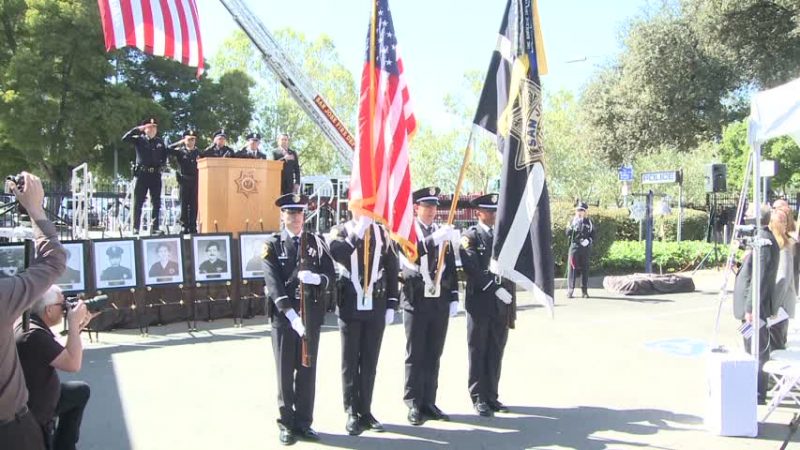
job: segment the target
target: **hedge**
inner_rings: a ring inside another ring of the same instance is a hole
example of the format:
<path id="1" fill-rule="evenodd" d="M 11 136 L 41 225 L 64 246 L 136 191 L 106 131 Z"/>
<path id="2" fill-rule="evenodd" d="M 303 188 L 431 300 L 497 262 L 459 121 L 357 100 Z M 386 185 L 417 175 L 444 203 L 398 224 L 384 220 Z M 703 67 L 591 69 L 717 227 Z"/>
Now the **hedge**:
<path id="1" fill-rule="evenodd" d="M 662 242 L 653 241 L 653 273 L 666 273 L 686 270 L 693 268 L 708 254 L 714 250 L 714 244 L 703 241 Z M 641 241 L 617 241 L 612 244 L 607 253 L 601 259 L 600 263 L 604 273 L 628 273 L 643 272 L 645 263 L 645 243 Z M 728 246 L 719 245 L 718 249 L 721 263 L 727 255 Z M 711 266 L 714 262 L 713 254 L 706 262 L 706 266 Z"/>

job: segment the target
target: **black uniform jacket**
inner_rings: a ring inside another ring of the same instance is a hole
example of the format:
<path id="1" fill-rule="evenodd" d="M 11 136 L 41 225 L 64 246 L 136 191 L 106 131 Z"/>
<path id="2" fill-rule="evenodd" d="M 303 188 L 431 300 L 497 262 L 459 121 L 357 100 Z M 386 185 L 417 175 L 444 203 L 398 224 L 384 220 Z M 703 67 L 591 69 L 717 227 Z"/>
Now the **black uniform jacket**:
<path id="1" fill-rule="evenodd" d="M 157 136 L 151 139 L 148 138 L 146 134 L 138 129 L 138 127 L 134 127 L 123 136 L 122 140 L 133 144 L 136 152 L 136 164 L 151 167 L 158 167 L 162 166 L 166 163 L 167 155 L 167 150 L 161 137 Z"/>
<path id="2" fill-rule="evenodd" d="M 435 275 L 438 264 L 440 246 L 435 245 L 431 236 L 432 232 L 437 228 L 435 224 L 430 232 L 418 233 L 418 240 L 417 244 L 418 260 L 414 263 L 405 258 L 402 265 L 402 277 L 404 282 L 401 299 L 401 305 L 404 309 L 412 311 L 422 311 L 443 308 L 449 308 L 450 301 L 458 301 L 458 289 L 455 258 L 452 246 L 448 245 L 445 255 L 445 268 L 442 274 L 440 296 L 439 298 L 424 298 L 424 279 L 421 271 L 423 257 L 427 260 L 428 271 L 431 280 L 435 280 Z"/>
<path id="3" fill-rule="evenodd" d="M 507 315 L 509 306 L 498 299 L 494 293 L 502 286 L 514 296 L 515 291 L 511 282 L 502 280 L 494 274 L 489 271 L 489 267 L 492 253 L 493 238 L 480 225 L 475 225 L 466 230 L 462 235 L 460 252 L 462 267 L 466 275 L 465 309 L 471 314 L 490 317 L 503 316 Z"/>

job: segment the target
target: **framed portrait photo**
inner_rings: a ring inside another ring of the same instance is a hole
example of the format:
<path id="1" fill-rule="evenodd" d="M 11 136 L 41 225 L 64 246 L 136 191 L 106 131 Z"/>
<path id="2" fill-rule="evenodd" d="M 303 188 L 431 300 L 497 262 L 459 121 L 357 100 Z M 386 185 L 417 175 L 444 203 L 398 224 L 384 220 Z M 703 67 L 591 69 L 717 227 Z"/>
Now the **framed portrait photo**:
<path id="1" fill-rule="evenodd" d="M 142 238 L 140 243 L 141 245 L 142 264 L 140 269 L 143 275 L 145 285 L 155 285 L 178 284 L 184 282 L 183 261 L 181 239 L 178 235 L 173 237 L 156 237 Z"/>
<path id="2" fill-rule="evenodd" d="M 228 281 L 232 280 L 231 238 L 230 234 L 219 233 L 219 234 L 192 235 L 192 240 L 194 271 L 195 279 L 198 282 L 207 282 Z"/>
<path id="3" fill-rule="evenodd" d="M 0 245 L 0 278 L 8 278 L 13 277 L 25 270 L 25 245 L 22 243 L 5 243 Z"/>
<path id="4" fill-rule="evenodd" d="M 59 277 L 55 283 L 66 293 L 74 293 L 86 291 L 86 276 L 87 272 L 85 244 L 83 241 L 66 241 L 62 243 L 67 254 L 66 267 L 64 273 Z"/>
<path id="5" fill-rule="evenodd" d="M 135 240 L 131 239 L 112 239 L 92 241 L 93 251 L 93 259 L 95 286 L 97 290 L 104 290 L 137 287 L 137 273 Z"/>
<path id="6" fill-rule="evenodd" d="M 268 233 L 239 233 L 239 256 L 242 278 L 245 279 L 263 279 L 264 275 L 262 254 L 264 242 L 272 235 Z"/>

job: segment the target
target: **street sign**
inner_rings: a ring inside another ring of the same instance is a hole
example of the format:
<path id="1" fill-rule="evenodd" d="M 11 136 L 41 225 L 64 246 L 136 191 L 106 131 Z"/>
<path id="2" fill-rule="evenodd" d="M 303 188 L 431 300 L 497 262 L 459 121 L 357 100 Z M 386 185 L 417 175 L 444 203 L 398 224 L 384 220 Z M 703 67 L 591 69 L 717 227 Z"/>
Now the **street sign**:
<path id="1" fill-rule="evenodd" d="M 633 181 L 633 168 L 630 166 L 623 166 L 618 169 L 618 173 L 619 181 Z"/>
<path id="2" fill-rule="evenodd" d="M 641 179 L 641 184 L 662 184 L 675 183 L 679 182 L 679 171 L 660 171 L 658 172 L 651 172 L 643 173 Z"/>

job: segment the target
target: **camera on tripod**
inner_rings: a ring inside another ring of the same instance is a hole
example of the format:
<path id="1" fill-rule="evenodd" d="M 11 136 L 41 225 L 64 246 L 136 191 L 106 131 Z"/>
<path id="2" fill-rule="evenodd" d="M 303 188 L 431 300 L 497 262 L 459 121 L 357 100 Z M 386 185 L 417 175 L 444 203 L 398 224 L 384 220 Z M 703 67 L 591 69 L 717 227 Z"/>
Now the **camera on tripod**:
<path id="1" fill-rule="evenodd" d="M 80 300 L 83 300 L 89 313 L 95 313 L 104 309 L 108 303 L 108 295 L 99 295 L 89 299 L 84 299 L 78 296 L 66 297 L 62 307 L 65 314 L 77 305 Z"/>

